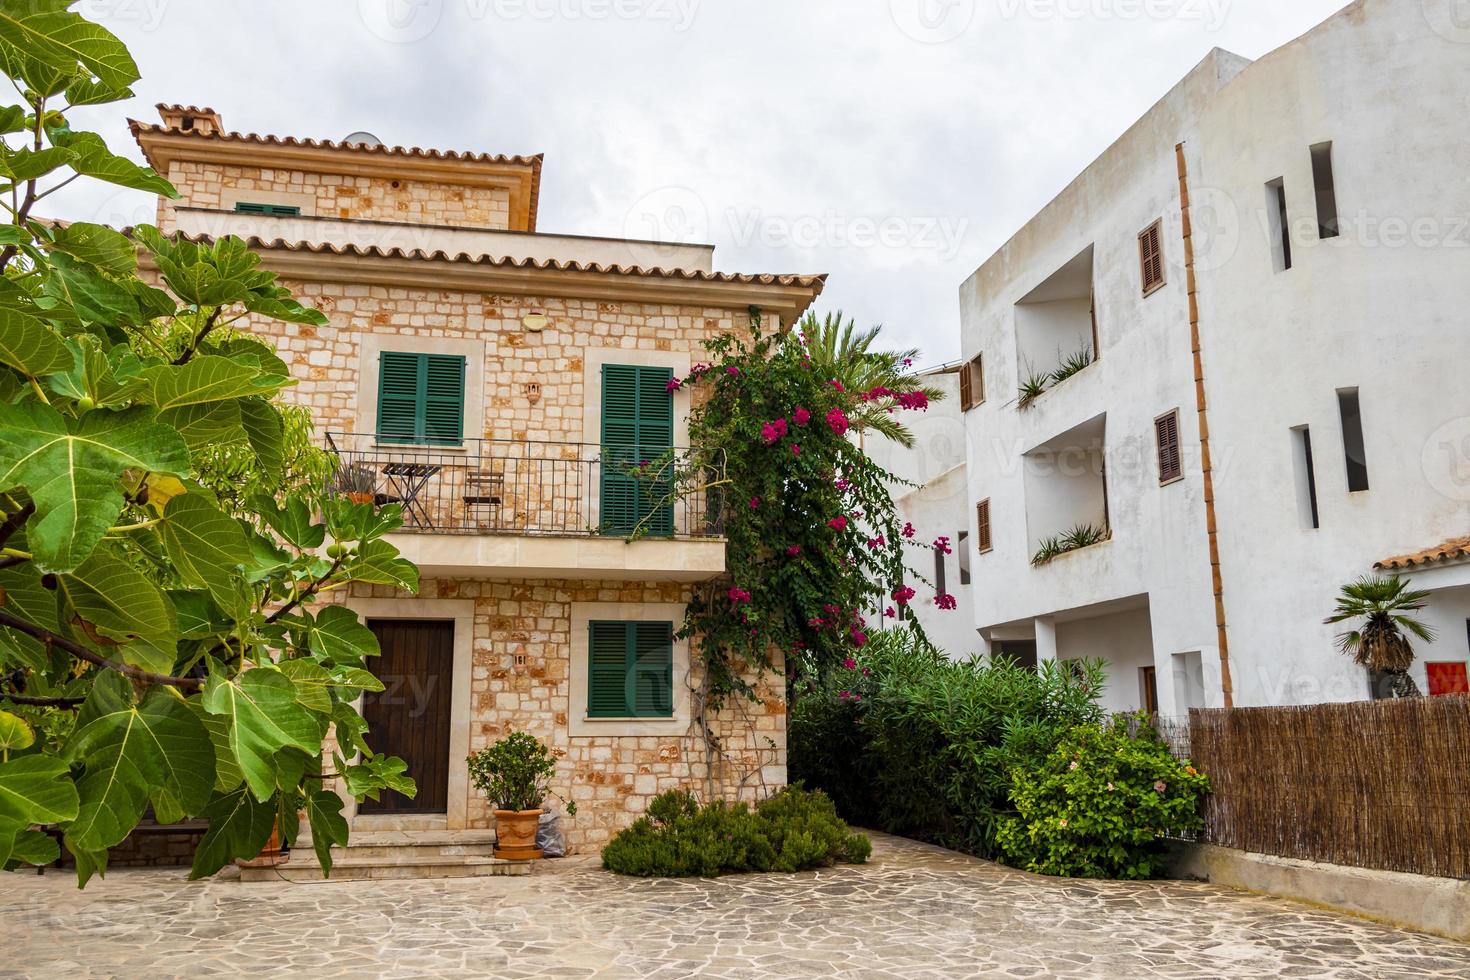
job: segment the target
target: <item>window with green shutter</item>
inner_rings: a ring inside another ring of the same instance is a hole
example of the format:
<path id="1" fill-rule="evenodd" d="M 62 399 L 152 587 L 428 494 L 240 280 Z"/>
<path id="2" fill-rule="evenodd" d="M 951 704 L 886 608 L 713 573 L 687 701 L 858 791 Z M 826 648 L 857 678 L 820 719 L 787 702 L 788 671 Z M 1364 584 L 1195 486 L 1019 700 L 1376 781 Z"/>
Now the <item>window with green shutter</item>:
<path id="1" fill-rule="evenodd" d="M 301 207 L 275 204 L 265 204 L 241 202 L 236 202 L 234 209 L 237 213 L 241 213 L 274 216 L 299 216 L 301 212 Z"/>
<path id="2" fill-rule="evenodd" d="M 377 434 L 381 442 L 435 445 L 461 445 L 463 441 L 463 415 L 466 363 L 464 356 L 384 351 L 380 353 Z"/>
<path id="3" fill-rule="evenodd" d="M 674 374 L 670 368 L 609 364 L 602 367 L 602 428 L 601 527 L 604 534 L 627 536 L 642 526 L 652 536 L 668 536 L 673 534 L 673 511 L 668 499 L 672 489 L 670 451 L 673 444 L 673 397 L 667 386 Z M 648 473 L 658 474 L 661 478 L 648 479 Z"/>
<path id="4" fill-rule="evenodd" d="M 655 622 L 592 621 L 589 627 L 589 679 L 587 715 L 594 718 L 669 717 L 673 716 L 672 622 Z"/>

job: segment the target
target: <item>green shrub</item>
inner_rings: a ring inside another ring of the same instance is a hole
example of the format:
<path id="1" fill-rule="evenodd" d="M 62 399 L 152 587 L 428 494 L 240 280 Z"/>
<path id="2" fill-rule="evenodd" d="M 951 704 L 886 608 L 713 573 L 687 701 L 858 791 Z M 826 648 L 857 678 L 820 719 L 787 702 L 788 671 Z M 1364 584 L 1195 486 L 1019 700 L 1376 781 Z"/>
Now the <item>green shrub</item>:
<path id="1" fill-rule="evenodd" d="M 1009 800 L 1012 769 L 1039 765 L 1062 736 L 1076 725 L 1099 721 L 1103 715 L 1094 700 L 1102 685 L 1097 665 L 1043 663 L 1039 672 L 1004 660 L 955 662 L 918 643 L 902 631 L 884 631 L 870 639 L 855 669 L 841 669 L 816 689 L 795 699 L 789 725 L 789 761 L 791 776 L 830 795 L 844 819 L 988 857 L 996 857 L 995 837 L 1001 819 L 1015 812 Z"/>
<path id="2" fill-rule="evenodd" d="M 677 790 L 663 793 L 650 802 L 648 813 L 612 839 L 602 850 L 603 867 L 620 874 L 648 877 L 713 877 L 729 873 L 776 871 L 791 872 L 843 862 L 862 863 L 871 855 L 871 844 L 865 836 L 852 832 L 838 816 L 835 807 L 825 795 L 795 786 L 783 789 L 751 810 L 746 804 L 716 801 L 702 807 L 691 793 Z"/>
<path id="3" fill-rule="evenodd" d="M 1203 826 L 1199 803 L 1209 788 L 1207 777 L 1172 756 L 1168 748 L 1149 725 L 1140 725 L 1138 735 L 1129 734 L 1129 718 L 1119 717 L 1110 726 L 1084 725 L 1072 729 L 1038 767 L 1019 767 L 1013 771 L 1010 796 L 1019 814 L 1002 820 L 997 841 L 1001 855 L 1009 864 L 1042 874 L 1096 878 L 1139 879 L 1153 877 L 1162 869 L 1165 835 L 1196 831 Z"/>

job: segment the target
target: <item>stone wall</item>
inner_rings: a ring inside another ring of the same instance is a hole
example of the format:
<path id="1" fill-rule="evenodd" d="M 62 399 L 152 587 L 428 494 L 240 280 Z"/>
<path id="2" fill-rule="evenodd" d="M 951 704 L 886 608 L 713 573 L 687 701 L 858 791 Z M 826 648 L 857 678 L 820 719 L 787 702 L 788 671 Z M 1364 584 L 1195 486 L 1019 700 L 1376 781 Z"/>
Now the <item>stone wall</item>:
<path id="1" fill-rule="evenodd" d="M 526 731 L 547 743 L 561 760 L 552 788 L 579 807 L 578 815 L 563 820 L 571 847 L 593 851 L 642 813 L 653 796 L 671 788 L 687 788 L 704 798 L 758 799 L 786 783 L 786 709 L 781 667 L 761 678 L 751 673 L 760 701 L 738 699 L 706 718 L 720 749 L 709 751 L 697 715 L 659 735 L 571 735 L 569 717 L 586 706 L 571 704 L 573 603 L 687 603 L 690 586 L 674 583 L 621 583 L 589 581 L 429 579 L 421 584 L 420 597 L 474 602 L 473 657 L 469 690 L 453 694 L 471 699 L 469 751 L 476 751 L 512 731 Z M 466 824 L 477 829 L 493 826 L 491 806 L 471 789 Z M 675 683 L 698 693 L 704 675 L 696 663 L 682 671 L 676 661 Z M 390 588 L 355 586 L 348 598 L 393 598 L 401 595 Z M 451 760 L 451 779 L 464 777 L 460 760 Z"/>
<path id="2" fill-rule="evenodd" d="M 191 161 L 173 162 L 167 175 L 183 196 L 176 202 L 160 198 L 160 227 L 170 231 L 167 216 L 175 205 L 232 211 L 238 201 L 261 204 L 286 204 L 300 207 L 303 215 L 339 219 L 365 219 L 417 224 L 504 230 L 510 227 L 510 193 L 504 188 L 473 187 L 417 180 L 246 167 Z"/>
<path id="3" fill-rule="evenodd" d="M 467 392 L 466 437 L 577 442 L 584 440 L 584 405 L 599 394 L 586 386 L 587 357 L 592 351 L 669 353 L 679 362 L 692 363 L 705 359 L 704 340 L 745 327 L 747 312 L 735 310 L 528 296 L 492 295 L 449 290 L 424 290 L 336 283 L 283 281 L 300 301 L 320 309 L 331 321 L 324 327 L 258 322 L 255 331 L 273 342 L 299 382 L 285 396 L 312 409 L 318 431 L 371 431 L 376 422 L 359 414 L 362 406 L 375 403 L 375 392 L 364 388 L 362 373 L 376 369 L 363 358 L 367 339 L 383 349 L 447 350 L 466 341 L 475 345 L 466 385 L 479 384 L 479 392 Z M 521 320 L 533 311 L 546 314 L 550 325 L 540 333 L 527 332 Z M 526 385 L 539 384 L 538 400 L 532 401 Z M 470 417 L 476 403 L 483 406 L 478 419 Z"/>

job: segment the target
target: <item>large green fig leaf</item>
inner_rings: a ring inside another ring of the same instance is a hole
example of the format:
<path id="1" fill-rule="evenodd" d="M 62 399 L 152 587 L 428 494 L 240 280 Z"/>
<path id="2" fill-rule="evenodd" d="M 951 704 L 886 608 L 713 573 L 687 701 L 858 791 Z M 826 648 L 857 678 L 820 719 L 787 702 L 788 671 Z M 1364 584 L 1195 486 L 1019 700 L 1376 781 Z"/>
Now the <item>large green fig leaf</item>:
<path id="1" fill-rule="evenodd" d="M 63 9 L 68 5 L 55 0 L 0 6 L 0 41 L 31 58 L 71 74 L 76 73 L 79 67 L 105 84 L 115 87 L 126 87 L 139 79 L 139 70 L 123 43 L 109 31 L 77 14 Z"/>
<path id="2" fill-rule="evenodd" d="M 61 337 L 41 320 L 17 310 L 0 307 L 0 362 L 10 366 L 31 377 L 39 377 L 68 369 L 72 363 L 72 356 Z"/>
<path id="3" fill-rule="evenodd" d="M 252 792 L 259 801 L 269 800 L 275 789 L 276 770 L 273 758 L 283 748 L 295 748 L 312 756 L 320 752 L 324 725 L 299 703 L 292 681 L 276 669 L 254 668 L 231 680 L 218 673 L 211 674 L 203 695 L 204 707 L 209 713 L 225 717 L 229 723 L 226 742 Z"/>
<path id="4" fill-rule="evenodd" d="M 147 374 L 152 386 L 152 402 L 162 410 L 177 408 L 270 393 L 279 388 L 282 380 L 271 376 L 261 377 L 259 364 L 215 355 L 202 355 L 183 365 L 165 365 L 150 369 Z"/>
<path id="5" fill-rule="evenodd" d="M 35 824 L 47 824 L 71 820 L 77 816 L 79 806 L 77 786 L 68 778 L 69 767 L 65 761 L 50 756 L 28 755 L 0 763 L 0 865 L 7 861 L 18 836 Z"/>
<path id="6" fill-rule="evenodd" d="M 165 649 L 176 640 L 177 633 L 176 615 L 167 597 L 155 582 L 139 571 L 112 547 L 105 544 L 75 570 L 57 575 L 57 590 L 86 627 L 87 634 L 124 644 L 139 638 Z"/>
<path id="7" fill-rule="evenodd" d="M 152 687 L 140 705 L 133 702 L 131 684 L 113 671 L 98 676 L 65 753 L 70 760 L 82 762 L 85 768 L 78 787 L 81 801 L 77 817 L 65 829 L 66 838 L 82 849 L 93 850 L 115 846 L 132 830 L 151 801 L 160 822 L 172 823 L 203 810 L 209 800 L 214 780 L 214 754 L 207 730 L 178 694 L 163 687 Z"/>
<path id="8" fill-rule="evenodd" d="M 176 431 L 155 422 L 152 411 L 143 407 L 116 412 L 92 411 L 78 419 L 66 417 L 40 401 L 0 406 L 0 488 L 26 487 L 37 508 L 28 526 L 30 547 L 39 566 L 46 571 L 65 571 L 76 567 L 88 556 L 119 515 L 124 504 L 119 480 L 127 469 L 184 475 L 190 470 L 189 452 Z"/>
<path id="9" fill-rule="evenodd" d="M 242 785 L 228 792 L 217 793 L 203 813 L 209 820 L 209 828 L 196 850 L 190 876 L 191 880 L 211 875 L 235 859 L 255 858 L 266 844 L 276 823 L 277 810 L 273 803 L 257 801 Z"/>
<path id="10" fill-rule="evenodd" d="M 332 864 L 331 846 L 344 846 L 348 843 L 349 829 L 346 819 L 342 816 L 343 802 L 340 796 L 328 790 L 321 789 L 312 792 L 305 797 L 305 801 L 309 825 L 311 829 L 313 847 L 325 875 L 329 876 Z"/>
<path id="11" fill-rule="evenodd" d="M 174 497 L 167 503 L 160 532 L 168 555 L 185 586 L 206 588 L 222 603 L 230 602 L 234 594 L 234 585 L 242 567 L 251 560 L 251 552 L 245 533 L 238 522 L 223 513 L 200 494 L 192 493 Z"/>

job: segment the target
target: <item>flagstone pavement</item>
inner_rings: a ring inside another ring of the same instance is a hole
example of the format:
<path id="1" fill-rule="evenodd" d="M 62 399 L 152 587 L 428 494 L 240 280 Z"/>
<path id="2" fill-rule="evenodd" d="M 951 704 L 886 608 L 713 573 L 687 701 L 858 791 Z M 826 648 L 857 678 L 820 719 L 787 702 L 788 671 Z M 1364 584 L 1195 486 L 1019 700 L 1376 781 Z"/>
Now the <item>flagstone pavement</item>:
<path id="1" fill-rule="evenodd" d="M 116 871 L 79 893 L 69 873 L 6 875 L 0 898 L 0 977 L 330 977 L 673 978 L 694 976 L 739 978 L 1172 977 L 1470 977 L 1470 947 L 1296 904 L 1197 883 L 1103 883 L 1040 878 L 914 842 L 877 835 L 872 863 L 791 876 L 739 876 L 710 881 L 625 879 L 604 872 L 592 857 L 542 862 L 531 876 L 448 880 L 246 884 L 226 879 L 189 883 L 178 870 Z"/>

